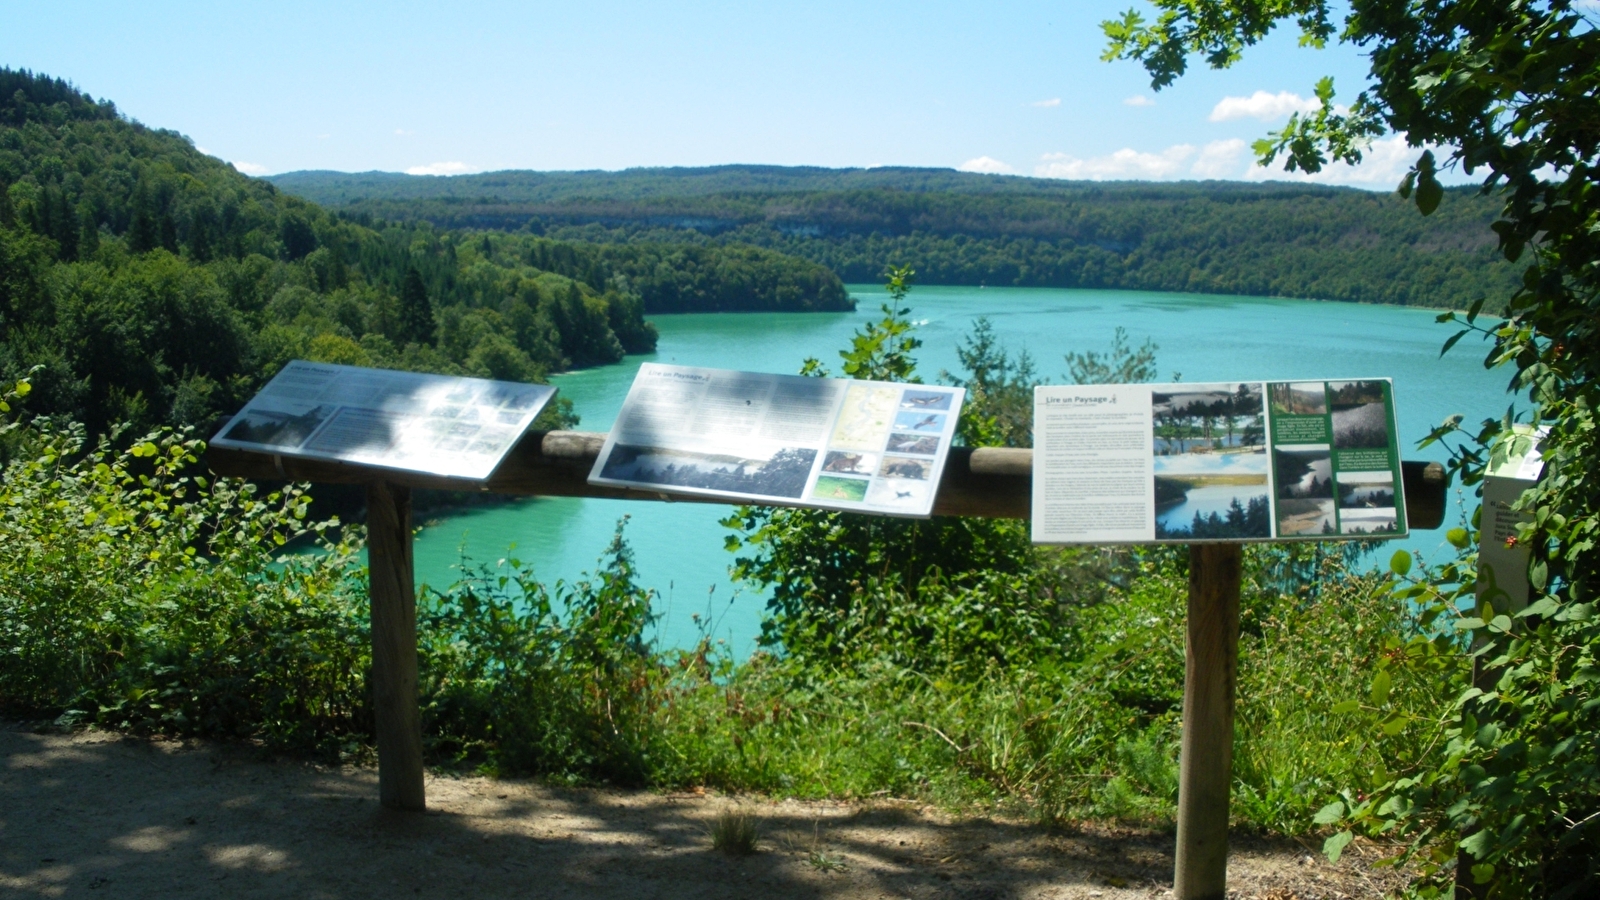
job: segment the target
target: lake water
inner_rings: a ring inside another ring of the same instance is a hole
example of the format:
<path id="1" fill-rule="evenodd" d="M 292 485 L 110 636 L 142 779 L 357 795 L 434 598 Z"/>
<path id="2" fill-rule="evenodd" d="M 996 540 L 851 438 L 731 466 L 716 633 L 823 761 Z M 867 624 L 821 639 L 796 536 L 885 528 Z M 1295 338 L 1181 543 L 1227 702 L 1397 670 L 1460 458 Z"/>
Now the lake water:
<path id="1" fill-rule="evenodd" d="M 1253 496 L 1266 496 L 1266 487 L 1254 488 L 1241 485 L 1216 485 L 1189 488 L 1183 500 L 1158 510 L 1156 519 L 1166 529 L 1186 529 L 1192 525 L 1197 514 L 1206 518 L 1215 515 L 1225 518 L 1236 499 L 1244 507 Z"/>
<path id="2" fill-rule="evenodd" d="M 909 300 L 924 346 L 916 353 L 924 380 L 935 380 L 941 369 L 958 370 L 957 348 L 976 316 L 987 315 L 1007 349 L 1030 351 L 1044 380 L 1065 381 L 1065 352 L 1106 350 L 1118 325 L 1126 328 L 1133 343 L 1155 340 L 1160 380 L 1184 382 L 1392 377 L 1403 448 L 1414 447 L 1432 425 L 1457 412 L 1472 422 L 1504 413 L 1506 376 L 1481 369 L 1482 346 L 1465 340 L 1441 360 L 1438 349 L 1453 331 L 1434 322 L 1436 311 L 1379 306 L 1245 297 L 1116 291 L 931 286 L 915 288 Z M 508 555 L 509 546 L 548 583 L 593 570 L 620 517 L 631 516 L 627 531 L 642 582 L 660 592 L 658 638 L 664 645 L 691 645 L 703 627 L 743 657 L 754 645 L 765 600 L 760 593 L 730 584 L 721 518 L 731 509 L 722 506 L 540 497 L 452 516 L 425 527 L 415 546 L 417 580 L 439 586 L 452 582 L 461 553 L 491 564 Z M 657 352 L 615 365 L 556 376 L 554 382 L 575 404 L 583 430 L 608 431 L 639 365 L 648 361 L 793 374 L 807 357 L 817 357 L 834 371 L 853 332 L 878 315 L 886 296 L 878 286 L 850 286 L 860 305 L 856 313 L 764 313 L 690 314 L 652 317 L 661 333 Z M 1414 532 L 1407 546 L 1431 556 L 1442 552 L 1442 531 Z M 1407 459 L 1444 459 L 1439 447 L 1402 451 Z M 1445 527 L 1457 524 L 1460 508 L 1454 508 Z"/>

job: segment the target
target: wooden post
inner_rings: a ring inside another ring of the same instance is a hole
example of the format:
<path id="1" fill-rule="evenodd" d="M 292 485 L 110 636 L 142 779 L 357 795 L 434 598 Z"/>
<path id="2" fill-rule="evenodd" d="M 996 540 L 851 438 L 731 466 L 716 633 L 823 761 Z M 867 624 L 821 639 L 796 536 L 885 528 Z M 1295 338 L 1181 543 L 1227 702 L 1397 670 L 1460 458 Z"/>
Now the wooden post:
<path id="1" fill-rule="evenodd" d="M 1187 619 L 1186 668 L 1180 765 L 1180 782 L 1174 892 L 1177 900 L 1221 900 L 1225 897 L 1235 689 L 1237 665 L 1242 548 L 1240 544 L 1191 544 Z"/>
<path id="2" fill-rule="evenodd" d="M 373 698 L 379 768 L 379 796 L 383 806 L 404 810 L 424 810 L 425 798 L 418 688 L 418 661 L 413 568 L 410 488 L 375 480 L 366 486 L 371 613 Z"/>

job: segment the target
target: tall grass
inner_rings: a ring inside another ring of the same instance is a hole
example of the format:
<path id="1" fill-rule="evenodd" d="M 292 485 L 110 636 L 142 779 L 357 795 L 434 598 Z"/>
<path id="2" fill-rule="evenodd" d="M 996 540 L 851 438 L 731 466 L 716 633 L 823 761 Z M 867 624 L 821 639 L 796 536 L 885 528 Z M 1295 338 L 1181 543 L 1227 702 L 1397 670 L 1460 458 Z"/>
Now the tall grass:
<path id="1" fill-rule="evenodd" d="M 965 806 L 990 806 L 1047 819 L 1110 817 L 1163 822 L 1173 816 L 1182 686 L 1185 576 L 1174 562 L 1148 571 L 1111 601 L 1081 612 L 1075 645 L 1061 647 L 1059 660 L 954 675 L 884 663 L 831 672 L 797 671 L 789 661 L 760 657 L 736 669 L 726 685 L 708 681 L 682 685 L 658 708 L 659 738 L 668 750 L 658 777 L 665 783 L 699 783 L 804 796 L 866 796 L 882 792 Z M 1336 562 L 1315 599 L 1250 586 L 1244 605 L 1236 736 L 1236 815 L 1241 822 L 1280 832 L 1302 831 L 1335 790 L 1382 776 L 1383 758 L 1355 720 L 1331 712 L 1336 703 L 1367 690 L 1375 658 L 1391 650 L 1392 637 L 1413 626 L 1404 608 L 1384 598 L 1378 578 L 1352 574 Z M 1397 684 L 1390 701 L 1424 720 L 1448 701 L 1444 682 Z M 1408 740 L 1415 755 L 1435 737 L 1420 730 L 1387 742 L 1388 754 Z"/>

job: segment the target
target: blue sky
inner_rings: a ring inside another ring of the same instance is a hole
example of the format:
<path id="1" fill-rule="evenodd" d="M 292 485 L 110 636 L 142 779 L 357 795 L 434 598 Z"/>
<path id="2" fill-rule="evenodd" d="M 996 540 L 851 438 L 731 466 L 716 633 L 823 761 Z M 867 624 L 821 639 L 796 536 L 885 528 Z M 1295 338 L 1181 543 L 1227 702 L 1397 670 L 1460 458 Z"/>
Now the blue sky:
<path id="1" fill-rule="evenodd" d="M 1322 75 L 1333 75 L 1342 97 L 1352 97 L 1363 81 L 1367 61 L 1352 48 L 1300 49 L 1291 33 L 1277 35 L 1230 71 L 1198 70 L 1157 95 L 1134 63 L 1103 63 L 1099 22 L 1137 4 L 1134 0 L 1005 4 L 858 2 L 672 4 L 599 0 L 581 3 L 175 3 L 103 4 L 10 0 L 0 32 L 0 64 L 62 76 L 147 124 L 181 131 L 209 152 L 254 175 L 308 169 L 409 171 L 436 174 L 515 168 L 552 170 L 733 163 L 941 166 L 1069 178 L 1285 178 L 1250 166 L 1248 143 L 1281 123 Z M 1390 190 L 1417 154 L 1395 140 L 1378 144 L 1363 167 L 1329 172 L 1321 180 Z"/>

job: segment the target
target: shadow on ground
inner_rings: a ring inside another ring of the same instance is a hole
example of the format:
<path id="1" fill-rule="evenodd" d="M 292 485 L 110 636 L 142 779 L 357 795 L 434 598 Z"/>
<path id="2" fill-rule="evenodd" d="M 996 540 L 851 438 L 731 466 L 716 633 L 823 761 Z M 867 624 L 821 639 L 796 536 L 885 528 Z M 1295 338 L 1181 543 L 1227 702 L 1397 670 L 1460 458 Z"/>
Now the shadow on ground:
<path id="1" fill-rule="evenodd" d="M 44 734 L 0 724 L 0 897 L 220 897 L 367 898 L 442 897 L 723 898 L 1107 898 L 1170 896 L 1172 836 L 1158 832 L 1091 827 L 1063 830 L 985 819 L 954 820 L 910 806 L 753 801 L 703 796 L 554 788 L 535 783 L 447 777 L 429 778 L 427 814 L 386 812 L 376 802 L 376 772 L 260 760 L 227 746 L 146 741 L 102 733 Z M 1244 897 L 1302 898 L 1378 896 L 1394 882 L 1377 880 L 1358 860 L 1330 867 L 1297 845 L 1241 842 L 1231 861 L 1232 886 Z M 713 818 L 734 805 L 759 819 L 760 852 L 737 859 L 711 850 L 708 834 Z"/>

